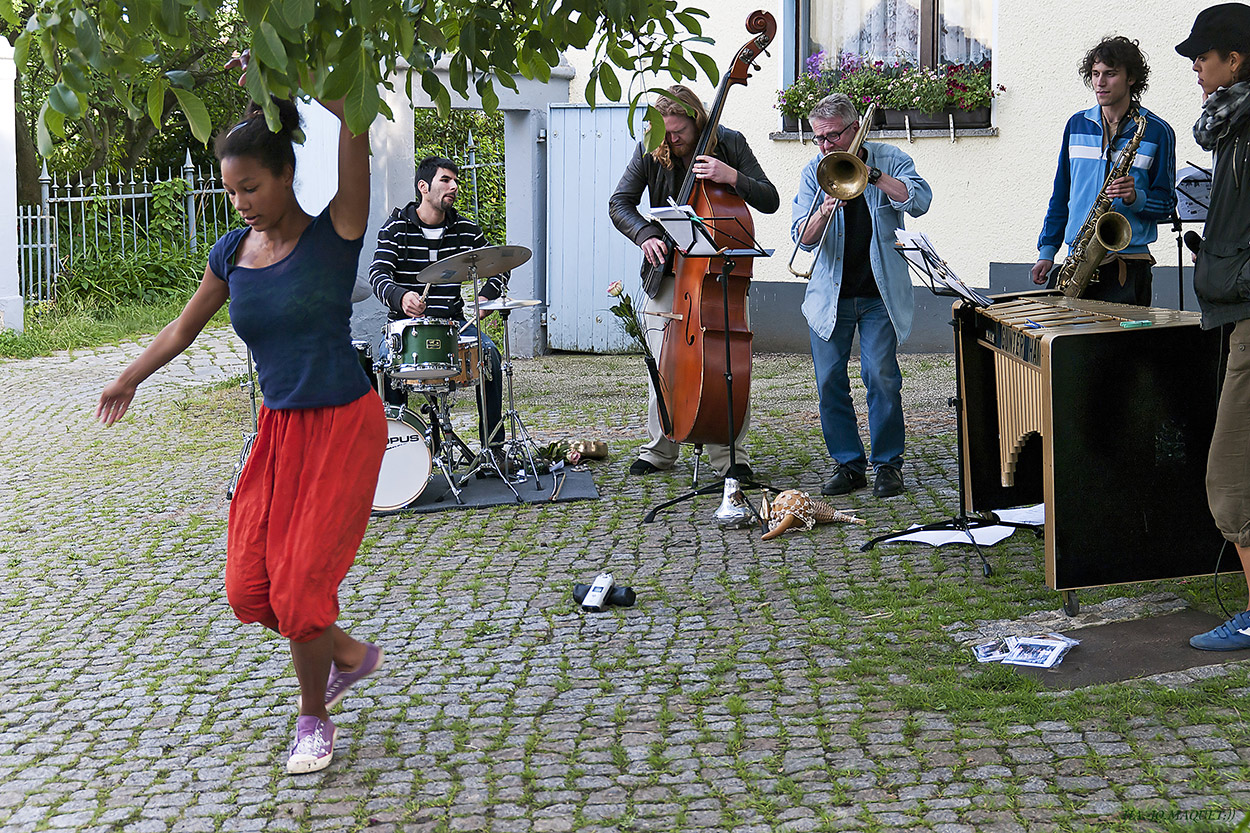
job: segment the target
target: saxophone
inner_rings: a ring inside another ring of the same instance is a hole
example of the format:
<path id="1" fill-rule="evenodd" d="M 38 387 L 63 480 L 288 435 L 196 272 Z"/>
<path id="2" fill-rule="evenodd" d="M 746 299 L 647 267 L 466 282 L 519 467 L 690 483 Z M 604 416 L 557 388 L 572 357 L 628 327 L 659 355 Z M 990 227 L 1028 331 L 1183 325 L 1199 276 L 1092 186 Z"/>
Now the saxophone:
<path id="1" fill-rule="evenodd" d="M 1135 109 L 1131 115 L 1137 126 L 1136 132 L 1122 152 L 1116 166 L 1108 173 L 1098 197 L 1091 208 L 1059 272 L 1056 287 L 1067 297 L 1079 298 L 1084 293 L 1107 253 L 1120 251 L 1130 244 L 1132 233 L 1128 220 L 1121 214 L 1110 209 L 1112 199 L 1107 196 L 1107 188 L 1113 181 L 1126 175 L 1130 170 L 1147 125 L 1146 118 Z"/>

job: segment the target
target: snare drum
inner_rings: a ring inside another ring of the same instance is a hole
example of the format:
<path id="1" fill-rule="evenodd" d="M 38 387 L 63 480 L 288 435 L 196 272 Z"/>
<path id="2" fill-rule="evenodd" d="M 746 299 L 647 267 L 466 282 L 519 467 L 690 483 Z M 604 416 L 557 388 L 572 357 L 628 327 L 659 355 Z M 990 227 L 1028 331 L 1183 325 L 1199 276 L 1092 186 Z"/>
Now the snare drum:
<path id="1" fill-rule="evenodd" d="M 388 322 L 385 329 L 388 354 L 384 367 L 386 374 L 392 378 L 409 380 L 444 379 L 459 373 L 459 365 L 456 324 L 452 320 L 431 318 L 411 318 Z"/>
<path id="2" fill-rule="evenodd" d="M 480 356 L 480 342 L 477 336 L 460 336 L 458 343 L 458 351 L 460 367 L 460 372 L 449 380 L 453 383 L 462 387 L 471 386 L 477 382 L 479 375 L 478 367 Z"/>
<path id="3" fill-rule="evenodd" d="M 381 466 L 372 506 L 374 511 L 388 511 L 400 509 L 415 501 L 432 479 L 433 467 L 428 438 L 428 429 L 420 417 L 405 408 L 388 405 L 386 409 L 388 440 Z"/>

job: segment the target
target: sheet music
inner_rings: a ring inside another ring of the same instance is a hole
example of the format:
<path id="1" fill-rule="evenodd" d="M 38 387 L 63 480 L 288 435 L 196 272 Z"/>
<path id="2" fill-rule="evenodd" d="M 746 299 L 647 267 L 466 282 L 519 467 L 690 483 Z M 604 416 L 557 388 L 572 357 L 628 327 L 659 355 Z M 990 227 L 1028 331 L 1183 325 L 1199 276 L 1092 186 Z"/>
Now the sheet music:
<path id="1" fill-rule="evenodd" d="M 670 200 L 670 206 L 652 208 L 647 218 L 660 224 L 673 240 L 678 250 L 688 256 L 714 256 L 720 251 L 711 240 L 703 220 L 696 215 L 692 206 L 675 204 Z"/>
<path id="2" fill-rule="evenodd" d="M 955 293 L 966 300 L 979 306 L 989 306 L 993 303 L 992 299 L 968 287 L 953 271 L 937 252 L 933 242 L 922 232 L 896 229 L 895 233 L 899 246 L 899 251 L 908 262 L 920 275 L 929 277 L 935 283 Z"/>

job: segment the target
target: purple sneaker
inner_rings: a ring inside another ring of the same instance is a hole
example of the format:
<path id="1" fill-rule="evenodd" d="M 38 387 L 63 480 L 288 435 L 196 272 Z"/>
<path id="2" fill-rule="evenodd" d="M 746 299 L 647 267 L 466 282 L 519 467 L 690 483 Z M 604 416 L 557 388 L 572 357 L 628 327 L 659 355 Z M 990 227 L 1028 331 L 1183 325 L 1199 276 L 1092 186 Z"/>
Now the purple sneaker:
<path id="1" fill-rule="evenodd" d="M 366 647 L 366 655 L 357 670 L 347 672 L 339 670 L 337 666 L 332 663 L 330 675 L 327 684 L 325 696 L 325 705 L 327 709 L 337 705 L 350 688 L 356 683 L 381 668 L 383 663 L 383 653 L 379 647 L 371 643 L 364 643 Z"/>
<path id="2" fill-rule="evenodd" d="M 287 764 L 287 773 L 298 774 L 319 771 L 328 767 L 332 760 L 337 730 L 333 723 L 310 715 L 301 715 L 297 718 L 296 739 Z"/>

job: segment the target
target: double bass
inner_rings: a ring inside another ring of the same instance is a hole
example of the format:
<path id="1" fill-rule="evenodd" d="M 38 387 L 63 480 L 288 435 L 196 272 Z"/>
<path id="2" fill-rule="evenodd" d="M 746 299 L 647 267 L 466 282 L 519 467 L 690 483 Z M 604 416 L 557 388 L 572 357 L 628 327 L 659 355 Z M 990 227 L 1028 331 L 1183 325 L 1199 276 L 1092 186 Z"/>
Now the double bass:
<path id="1" fill-rule="evenodd" d="M 685 257 L 678 253 L 672 258 L 675 281 L 672 313 L 666 327 L 659 359 L 661 413 L 667 410 L 665 433 L 674 442 L 733 444 L 728 417 L 732 407 L 734 432 L 740 430 L 745 420 L 750 392 L 752 337 L 747 321 L 747 291 L 752 274 L 752 257 L 731 260 L 733 266 L 726 277 L 728 301 L 720 282 L 726 259 L 719 257 Z M 754 224 L 745 201 L 725 185 L 695 177 L 693 161 L 684 179 L 676 202 L 692 207 L 697 217 L 707 219 L 710 236 L 720 251 L 752 245 Z M 749 15 L 745 29 L 755 35 L 739 49 L 728 72 L 723 77 L 692 159 L 712 152 L 729 88 L 746 84 L 756 58 L 769 46 L 776 32 L 776 21 L 769 12 L 760 10 Z M 729 340 L 728 363 L 726 353 L 726 332 Z"/>

